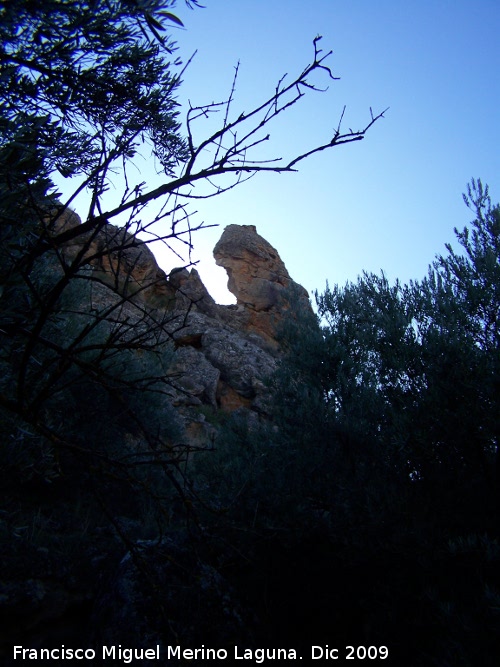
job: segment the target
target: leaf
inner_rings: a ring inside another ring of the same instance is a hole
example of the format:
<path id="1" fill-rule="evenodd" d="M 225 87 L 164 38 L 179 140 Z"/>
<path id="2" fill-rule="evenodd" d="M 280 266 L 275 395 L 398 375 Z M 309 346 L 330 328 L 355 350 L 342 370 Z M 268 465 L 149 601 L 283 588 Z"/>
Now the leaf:
<path id="1" fill-rule="evenodd" d="M 165 27 L 150 14 L 146 12 L 145 17 L 149 27 L 154 31 L 155 29 L 158 30 L 164 31 Z"/>
<path id="2" fill-rule="evenodd" d="M 164 11 L 157 12 L 161 15 L 182 27 L 184 27 L 183 23 L 178 17 L 171 13 L 163 10 Z"/>

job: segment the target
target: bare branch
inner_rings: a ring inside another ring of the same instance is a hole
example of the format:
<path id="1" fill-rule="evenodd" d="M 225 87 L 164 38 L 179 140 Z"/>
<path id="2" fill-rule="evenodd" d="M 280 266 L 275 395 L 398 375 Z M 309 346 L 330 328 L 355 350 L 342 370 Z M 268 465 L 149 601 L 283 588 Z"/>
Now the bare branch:
<path id="1" fill-rule="evenodd" d="M 320 92 L 326 90 L 311 82 L 311 76 L 316 73 L 325 74 L 329 80 L 337 80 L 326 62 L 332 52 L 323 53 L 319 46 L 321 36 L 313 39 L 314 55 L 313 61 L 292 81 L 285 83 L 287 75 L 281 76 L 272 95 L 249 112 L 242 112 L 231 119 L 240 64 L 235 67 L 234 77 L 227 101 L 198 106 L 190 105 L 186 115 L 187 129 L 187 144 L 189 155 L 183 170 L 179 175 L 148 191 L 144 191 L 144 184 L 128 190 L 118 206 L 105 211 L 97 206 L 100 196 L 96 195 L 97 216 L 92 209 L 87 220 L 77 227 L 61 231 L 59 235 L 41 238 L 29 254 L 32 261 L 49 249 L 59 246 L 102 227 L 128 211 L 133 216 L 153 201 L 174 197 L 177 205 L 183 200 L 204 199 L 227 192 L 257 173 L 264 172 L 282 173 L 296 171 L 299 163 L 315 154 L 337 146 L 362 140 L 373 124 L 383 117 L 386 110 L 375 115 L 370 107 L 370 120 L 361 130 L 341 131 L 345 113 L 344 107 L 333 136 L 330 140 L 292 157 L 279 156 L 263 158 L 254 153 L 263 143 L 272 141 L 268 125 L 300 101 L 307 91 Z M 224 109 L 224 115 L 220 129 L 197 144 L 195 140 L 195 124 Z M 111 168 L 115 154 L 103 145 L 103 157 L 100 163 L 101 172 L 90 175 L 85 184 L 95 181 Z M 183 233 L 172 223 L 172 235 L 165 235 L 164 241 L 182 236 L 187 237 L 186 247 L 191 248 L 191 229 L 186 214 L 182 219 L 188 224 Z M 235 176 L 231 182 L 221 182 L 220 177 Z M 192 190 L 201 183 L 207 186 L 204 191 Z M 164 218 L 169 214 L 164 211 L 160 217 Z"/>

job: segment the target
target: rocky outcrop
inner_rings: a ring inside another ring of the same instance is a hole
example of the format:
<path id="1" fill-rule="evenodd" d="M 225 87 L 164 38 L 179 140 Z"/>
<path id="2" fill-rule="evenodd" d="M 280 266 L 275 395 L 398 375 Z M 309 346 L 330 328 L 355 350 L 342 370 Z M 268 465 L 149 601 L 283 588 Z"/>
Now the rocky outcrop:
<path id="1" fill-rule="evenodd" d="M 257 233 L 255 226 L 228 225 L 214 250 L 215 261 L 227 270 L 229 290 L 237 297 L 237 305 L 218 305 L 208 292 L 195 269 L 180 268 L 172 270 L 168 276 L 161 270 L 148 246 L 123 228 L 107 225 L 97 234 L 84 233 L 75 237 L 63 249 L 67 262 L 81 253 L 88 263 L 79 272 L 92 280 L 74 281 L 78 287 L 65 290 L 66 305 L 71 321 L 64 331 L 74 330 L 80 318 L 83 324 L 88 313 L 104 312 L 113 306 L 110 330 L 116 332 L 117 321 L 123 320 L 122 331 L 131 338 L 141 332 L 143 342 L 148 336 L 155 341 L 156 354 L 164 348 L 169 353 L 163 355 L 165 391 L 170 404 L 184 422 L 186 437 L 199 445 L 214 439 L 213 429 L 207 420 L 204 406 L 214 411 L 232 412 L 241 409 L 263 416 L 269 411 L 270 394 L 265 380 L 275 369 L 280 353 L 279 333 L 285 316 L 312 313 L 306 290 L 292 280 L 276 249 Z M 77 214 L 66 212 L 56 222 L 51 233 L 60 234 L 80 224 Z M 145 356 L 135 355 L 139 370 L 145 367 Z M 148 373 L 152 375 L 158 370 L 148 367 Z M 101 327 L 104 336 L 107 331 L 104 321 Z"/>
<path id="2" fill-rule="evenodd" d="M 127 228 L 120 228 L 107 223 L 97 234 L 90 232 L 79 234 L 63 245 L 62 256 L 68 264 L 83 250 L 83 260 L 87 259 L 93 270 L 93 277 L 128 297 L 145 302 L 151 307 L 170 308 L 176 293 L 176 286 L 169 283 L 165 274 L 159 267 L 151 250 Z M 62 213 L 55 212 L 46 223 L 45 230 L 51 236 L 67 233 L 81 225 L 81 219 L 73 210 L 65 209 Z"/>
<path id="3" fill-rule="evenodd" d="M 216 304 L 207 291 L 195 270 L 178 269 L 170 274 L 169 281 L 177 291 L 176 307 L 178 328 L 172 333 L 178 348 L 172 366 L 185 393 L 177 394 L 178 406 L 207 403 L 217 409 L 232 411 L 243 408 L 265 415 L 270 395 L 264 380 L 274 371 L 280 353 L 279 332 L 285 315 L 304 313 L 313 315 L 306 290 L 292 280 L 277 251 L 251 226 L 229 225 L 213 251 L 217 264 L 224 267 L 228 274 L 228 288 L 237 298 L 237 305 L 223 306 Z"/>
<path id="4" fill-rule="evenodd" d="M 228 290 L 236 296 L 238 305 L 244 316 L 240 318 L 241 326 L 249 331 L 254 331 L 268 340 L 275 341 L 284 315 L 299 311 L 312 312 L 306 290 L 292 280 L 276 249 L 257 233 L 256 227 L 252 225 L 241 226 L 233 224 L 226 227 L 221 238 L 214 248 L 214 255 L 217 265 L 224 267 L 228 275 Z"/>
<path id="5" fill-rule="evenodd" d="M 248 640 L 249 614 L 233 595 L 230 579 L 222 575 L 211 548 L 203 553 L 205 537 L 195 545 L 179 535 L 164 537 L 156 512 L 161 505 L 161 521 L 169 525 L 190 512 L 190 495 L 204 490 L 204 473 L 192 483 L 181 476 L 186 465 L 197 458 L 193 451 L 225 444 L 222 424 L 244 423 L 250 427 L 270 418 L 273 395 L 266 381 L 280 360 L 279 330 L 285 313 L 312 313 L 306 292 L 291 279 L 276 250 L 257 234 L 255 227 L 229 226 L 216 247 L 217 262 L 226 268 L 237 305 L 218 305 L 207 291 L 195 269 L 178 268 L 165 275 L 147 246 L 125 229 L 107 225 L 95 233 L 82 226 L 77 214 L 67 211 L 38 229 L 41 252 L 30 274 L 31 283 L 50 306 L 29 364 L 25 368 L 24 398 L 26 404 L 40 400 L 47 425 L 40 434 L 15 415 L 4 422 L 3 488 L 13 509 L 0 514 L 1 600 L 0 662 L 12 652 L 12 642 L 43 647 L 81 641 L 88 623 L 99 631 L 90 638 L 98 643 L 121 643 L 123 627 L 131 642 L 156 642 L 161 630 L 146 616 L 151 609 L 162 609 L 161 620 L 168 619 L 172 636 L 183 635 L 188 646 L 199 646 L 209 632 L 214 645 Z M 10 396 L 17 380 L 24 335 L 39 312 L 29 289 L 15 286 L 0 293 L 5 325 L 13 335 L 4 340 L 0 362 L 0 394 Z M 154 601 L 141 576 L 151 579 L 161 593 Z M 102 498 L 109 509 L 110 526 L 103 519 Z M 233 554 L 230 548 L 221 561 L 231 562 Z M 238 412 L 243 419 L 226 419 Z M 65 244 L 53 242 L 64 234 Z M 124 545 L 130 553 L 122 559 Z"/>

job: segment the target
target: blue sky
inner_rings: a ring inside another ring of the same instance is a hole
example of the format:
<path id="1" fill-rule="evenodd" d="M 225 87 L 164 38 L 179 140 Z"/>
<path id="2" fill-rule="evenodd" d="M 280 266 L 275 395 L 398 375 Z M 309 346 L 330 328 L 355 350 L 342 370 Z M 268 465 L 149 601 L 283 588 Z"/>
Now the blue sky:
<path id="1" fill-rule="evenodd" d="M 241 62 L 234 111 L 247 111 L 272 91 L 281 75 L 299 73 L 312 57 L 312 38 L 321 33 L 323 49 L 333 51 L 329 64 L 340 81 L 332 82 L 326 94 L 312 94 L 270 132 L 276 155 L 286 155 L 330 138 L 342 109 L 346 105 L 345 127 L 359 128 L 369 119 L 369 106 L 376 112 L 390 106 L 385 118 L 376 123 L 363 141 L 321 153 L 301 164 L 297 174 L 262 174 L 225 195 L 198 203 L 199 216 L 208 224 L 220 224 L 218 229 L 199 232 L 195 240 L 195 257 L 200 259 L 199 271 L 212 294 L 220 301 L 225 301 L 225 271 L 214 267 L 210 252 L 226 224 L 256 224 L 258 232 L 276 246 L 292 277 L 311 291 L 355 279 L 364 270 L 379 272 L 382 268 L 390 279 L 422 278 L 436 253 L 444 252 L 444 244 L 454 240 L 453 226 L 463 227 L 472 217 L 460 197 L 471 177 L 481 177 L 490 187 L 494 201 L 500 200 L 500 3 L 496 0 L 307 0 L 205 0 L 206 8 L 192 11 L 177 6 L 187 30 L 176 33 L 182 58 L 199 51 L 185 74 L 180 101 L 198 104 L 226 99 L 237 61 Z"/>
<path id="2" fill-rule="evenodd" d="M 207 288 L 218 302 L 230 302 L 224 269 L 216 268 L 211 252 L 226 224 L 255 224 L 259 233 L 277 248 L 292 277 L 310 291 L 356 279 L 363 270 L 377 272 L 383 269 L 391 280 L 421 279 L 437 253 L 444 252 L 444 243 L 454 241 L 453 226 L 461 228 L 472 218 L 460 196 L 473 176 L 489 184 L 494 201 L 500 200 L 500 123 L 500 3 L 496 0 L 353 0 L 203 0 L 206 8 L 191 11 L 178 1 L 176 9 L 186 28 L 175 32 L 181 57 L 185 60 L 197 49 L 197 54 L 187 70 L 179 97 L 184 115 L 189 99 L 193 105 L 225 100 L 230 89 L 236 63 L 241 62 L 234 107 L 235 115 L 249 110 L 271 94 L 283 73 L 298 74 L 313 58 L 312 38 L 321 33 L 323 50 L 333 50 L 329 63 L 335 75 L 342 77 L 323 94 L 312 93 L 270 129 L 274 156 L 288 156 L 330 139 L 346 104 L 345 127 L 360 128 L 368 122 L 370 106 L 376 113 L 390 106 L 385 118 L 376 123 L 363 141 L 326 151 L 301 164 L 297 174 L 262 174 L 223 196 L 197 202 L 198 220 L 220 227 L 196 233 L 194 258 Z M 167 271 L 180 263 L 166 252 L 157 252 L 160 265 Z M 154 182 L 154 164 L 146 162 L 141 177 Z M 214 127 L 207 125 L 205 135 Z"/>

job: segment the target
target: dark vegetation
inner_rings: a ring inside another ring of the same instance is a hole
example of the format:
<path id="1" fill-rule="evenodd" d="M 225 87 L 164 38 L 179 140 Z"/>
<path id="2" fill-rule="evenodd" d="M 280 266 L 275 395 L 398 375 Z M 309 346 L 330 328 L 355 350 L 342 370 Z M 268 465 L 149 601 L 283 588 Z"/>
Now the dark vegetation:
<path id="1" fill-rule="evenodd" d="M 10 659 L 13 643 L 39 647 L 101 644 L 211 646 L 287 646 L 309 651 L 310 644 L 389 646 L 391 665 L 496 666 L 500 655 L 500 320 L 500 210 L 480 181 L 472 181 L 465 199 L 474 217 L 469 227 L 456 233 L 460 248 L 437 258 L 424 281 L 391 285 L 384 276 L 364 275 L 356 282 L 317 294 L 319 320 L 288 322 L 281 335 L 285 358 L 270 383 L 276 395 L 273 419 L 258 421 L 210 412 L 218 433 L 213 451 L 193 452 L 182 440 L 182 425 L 169 402 L 169 379 L 162 374 L 171 349 L 165 316 L 141 306 L 140 288 L 119 283 L 125 252 L 156 236 L 154 223 L 169 219 L 170 231 L 161 238 L 175 252 L 190 251 L 193 230 L 187 205 L 192 198 L 218 195 L 260 171 L 289 171 L 311 153 L 361 138 L 379 116 L 374 116 L 360 132 L 338 130 L 327 143 L 279 162 L 260 161 L 253 152 L 267 137 L 267 125 L 313 88 L 311 74 L 333 78 L 315 39 L 313 61 L 289 86 L 282 79 L 273 94 L 249 114 L 233 113 L 235 87 L 225 103 L 189 109 L 186 139 L 182 136 L 175 99 L 181 72 L 167 28 L 179 22 L 171 2 L 123 0 L 96 1 L 6 0 L 0 11 L 0 126 L 0 459 L 2 508 L 0 518 L 2 658 Z M 150 148 L 166 178 L 154 191 L 132 179 L 131 159 Z M 87 188 L 91 202 L 80 226 L 66 225 L 73 196 Z M 201 141 L 193 140 L 196 123 L 219 109 L 223 118 L 220 131 Z M 108 210 L 105 196 L 118 167 L 124 175 L 120 203 Z M 56 192 L 51 179 L 56 171 L 77 183 L 70 195 Z M 96 242 L 118 216 L 124 228 L 105 247 Z M 90 265 L 108 266 L 108 275 L 90 270 Z"/>
<path id="2" fill-rule="evenodd" d="M 374 645 L 389 644 L 397 664 L 440 665 L 494 665 L 500 655 L 499 428 L 500 298 L 500 208 L 491 204 L 487 188 L 473 180 L 464 199 L 475 217 L 468 228 L 455 232 L 460 248 L 437 257 L 424 281 L 390 285 L 384 275 L 362 275 L 355 284 L 331 288 L 316 296 L 321 328 L 314 322 L 291 323 L 282 334 L 288 355 L 274 378 L 276 410 L 272 425 L 259 432 L 246 429 L 236 420 L 225 425 L 218 452 L 210 457 L 208 476 L 217 498 L 223 497 L 235 525 L 256 536 L 266 534 L 257 557 L 264 558 L 271 616 L 282 619 L 287 609 L 283 635 L 331 638 Z M 295 601 L 302 596 L 306 603 L 298 606 Z"/>

